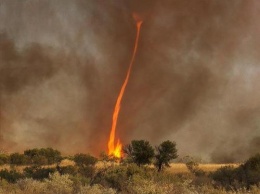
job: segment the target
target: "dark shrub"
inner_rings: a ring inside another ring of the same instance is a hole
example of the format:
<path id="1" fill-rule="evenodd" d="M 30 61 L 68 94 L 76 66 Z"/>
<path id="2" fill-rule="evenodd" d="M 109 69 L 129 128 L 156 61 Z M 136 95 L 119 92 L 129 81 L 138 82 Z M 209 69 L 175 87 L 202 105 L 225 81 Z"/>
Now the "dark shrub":
<path id="1" fill-rule="evenodd" d="M 197 176 L 192 180 L 192 184 L 197 187 L 209 186 L 212 185 L 212 179 L 210 177 L 206 176 Z"/>
<path id="2" fill-rule="evenodd" d="M 107 168 L 103 169 L 100 169 L 95 175 L 95 176 L 92 181 L 92 184 L 99 184 L 105 187 L 110 187 L 119 191 L 123 193 L 134 193 L 128 190 L 128 185 L 135 176 L 138 176 L 149 179 L 150 172 L 147 168 L 142 166 L 140 167 L 135 164 L 131 164 L 129 165 L 119 165 L 111 166 Z"/>
<path id="3" fill-rule="evenodd" d="M 39 165 L 48 165 L 49 164 L 48 160 L 45 156 L 37 155 L 38 156 L 34 156 L 31 161 L 32 163 L 30 164 Z"/>
<path id="4" fill-rule="evenodd" d="M 145 168 L 141 168 L 135 164 L 130 164 L 128 165 L 127 166 L 126 173 L 127 177 L 133 177 L 131 176 L 136 175 L 138 174 L 144 176 L 145 174 Z"/>
<path id="5" fill-rule="evenodd" d="M 95 174 L 95 167 L 93 166 L 82 166 L 80 167 L 79 167 L 78 171 L 80 174 L 81 175 L 84 177 L 89 178 L 93 178 Z"/>
<path id="6" fill-rule="evenodd" d="M 61 153 L 57 150 L 55 150 L 51 148 L 43 148 L 39 149 L 35 148 L 36 149 L 32 149 L 26 150 L 24 151 L 24 155 L 27 156 L 30 164 L 41 165 L 48 165 L 60 162 L 62 160 Z"/>
<path id="7" fill-rule="evenodd" d="M 260 154 L 256 154 L 256 155 L 250 158 L 245 162 L 244 167 L 248 170 L 257 171 L 255 172 L 260 172 Z"/>
<path id="8" fill-rule="evenodd" d="M 18 179 L 24 178 L 24 176 L 20 173 L 14 170 L 11 170 L 9 171 L 5 169 L 0 171 L 0 175 L 1 179 L 5 179 L 7 181 L 11 183 L 15 183 Z"/>
<path id="9" fill-rule="evenodd" d="M 127 181 L 128 179 L 127 174 L 127 170 L 126 166 L 115 166 L 108 169 L 105 172 L 102 176 L 101 179 L 105 180 L 108 187 L 111 187 L 119 191 L 123 191 L 126 187 Z"/>
<path id="10" fill-rule="evenodd" d="M 10 155 L 10 164 L 17 165 L 24 165 L 28 162 L 27 161 L 26 157 L 22 154 L 16 153 L 14 153 Z"/>
<path id="11" fill-rule="evenodd" d="M 40 150 L 36 148 L 34 149 L 29 149 L 24 151 L 24 155 L 29 157 L 30 158 L 34 158 L 32 157 L 40 155 L 39 151 Z"/>
<path id="12" fill-rule="evenodd" d="M 48 164 L 52 164 L 60 162 L 62 160 L 61 153 L 57 150 L 55 150 L 51 148 L 43 148 L 41 149 L 40 150 L 40 154 L 41 156 L 45 156 L 47 158 L 48 162 Z"/>
<path id="13" fill-rule="evenodd" d="M 42 180 L 49 177 L 49 174 L 53 174 L 56 170 L 56 168 L 44 168 L 37 166 L 33 166 L 31 167 L 27 167 L 24 169 L 24 173 L 26 177 L 35 179 L 40 180 Z"/>
<path id="14" fill-rule="evenodd" d="M 94 157 L 88 154 L 84 154 L 80 153 L 81 154 L 77 154 L 74 156 L 74 160 L 77 166 L 83 167 L 90 166 L 94 166 L 97 162 L 98 161 L 97 158 Z"/>
<path id="15" fill-rule="evenodd" d="M 256 185 L 260 183 L 260 154 L 258 154 L 248 159 L 244 164 L 240 165 L 238 169 L 237 170 L 237 174 L 239 181 L 245 183 L 248 189 L 251 185 Z"/>
<path id="16" fill-rule="evenodd" d="M 234 168 L 231 166 L 224 166 L 226 167 L 222 167 L 213 173 L 212 172 L 212 177 L 214 181 L 215 181 L 222 186 L 226 188 L 231 188 L 233 184 L 236 177 L 236 172 L 235 168 Z"/>
<path id="17" fill-rule="evenodd" d="M 245 163 L 241 165 L 237 168 L 230 167 L 223 167 L 217 170 L 216 172 L 212 173 L 212 177 L 217 183 L 226 188 L 234 188 L 239 189 L 237 188 L 245 187 L 248 189 L 253 185 L 258 185 L 260 182 L 260 154 L 258 154 L 248 159 Z"/>
<path id="18" fill-rule="evenodd" d="M 67 174 L 75 176 L 76 175 L 78 171 L 77 167 L 70 165 L 68 166 L 66 166 L 60 167 L 58 165 L 57 169 L 60 174 L 63 174 L 61 175 Z"/>
<path id="19" fill-rule="evenodd" d="M 10 161 L 10 157 L 8 155 L 4 154 L 0 154 L 0 165 L 8 164 Z"/>

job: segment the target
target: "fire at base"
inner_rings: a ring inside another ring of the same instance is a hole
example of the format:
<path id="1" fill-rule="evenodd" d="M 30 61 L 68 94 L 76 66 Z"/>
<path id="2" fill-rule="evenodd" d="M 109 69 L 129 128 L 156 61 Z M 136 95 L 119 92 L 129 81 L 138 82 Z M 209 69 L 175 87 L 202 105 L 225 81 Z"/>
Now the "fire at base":
<path id="1" fill-rule="evenodd" d="M 122 156 L 122 145 L 119 138 L 118 139 L 116 145 L 115 144 L 115 138 L 117 122 L 121 106 L 121 102 L 124 95 L 125 90 L 129 80 L 130 75 L 135 58 L 138 46 L 139 39 L 141 26 L 142 24 L 142 20 L 138 16 L 137 14 L 133 14 L 133 16 L 136 22 L 137 31 L 136 36 L 134 48 L 132 57 L 130 63 L 125 80 L 122 86 L 119 94 L 117 99 L 113 114 L 112 122 L 112 126 L 110 132 L 110 134 L 108 144 L 108 154 L 113 156 L 117 158 L 121 158 Z"/>

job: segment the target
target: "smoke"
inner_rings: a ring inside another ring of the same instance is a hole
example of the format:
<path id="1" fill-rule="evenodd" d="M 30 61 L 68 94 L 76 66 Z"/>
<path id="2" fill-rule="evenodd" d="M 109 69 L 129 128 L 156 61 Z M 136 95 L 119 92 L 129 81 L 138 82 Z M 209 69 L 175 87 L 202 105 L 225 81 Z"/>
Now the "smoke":
<path id="1" fill-rule="evenodd" d="M 118 135 L 124 144 L 134 139 L 146 139 L 155 145 L 167 139 L 176 141 L 179 155 L 197 155 L 206 160 L 225 162 L 241 161 L 258 151 L 260 132 L 260 97 L 259 78 L 260 70 L 259 61 L 260 29 L 258 23 L 260 4 L 257 0 L 248 1 L 242 0 L 221 1 L 217 0 L 192 1 L 188 0 L 143 0 L 73 1 L 65 0 L 61 1 L 39 0 L 12 1 L 0 0 L 0 148 L 9 151 L 20 151 L 27 148 L 52 146 L 66 153 L 85 152 L 96 154 L 106 149 L 115 101 L 125 76 L 132 53 L 135 35 L 135 22 L 132 17 L 133 12 L 137 13 L 144 21 L 142 28 L 137 56 L 122 104 L 117 130 Z"/>

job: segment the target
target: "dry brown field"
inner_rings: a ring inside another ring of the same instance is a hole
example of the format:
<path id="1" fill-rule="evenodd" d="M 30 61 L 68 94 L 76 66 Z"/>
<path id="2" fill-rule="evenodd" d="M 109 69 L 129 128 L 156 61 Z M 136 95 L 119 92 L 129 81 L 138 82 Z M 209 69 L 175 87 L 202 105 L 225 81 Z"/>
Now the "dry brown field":
<path id="1" fill-rule="evenodd" d="M 211 172 L 215 171 L 220 168 L 226 166 L 230 166 L 237 167 L 241 164 L 199 164 L 199 168 L 206 172 Z M 173 173 L 189 173 L 189 171 L 184 163 L 174 163 L 170 165 L 172 166 L 166 170 Z"/>
<path id="2" fill-rule="evenodd" d="M 199 164 L 199 168 L 206 172 L 211 172 L 215 171 L 220 168 L 226 166 L 230 166 L 237 167 L 241 164 Z M 170 168 L 165 169 L 167 170 L 167 171 L 175 174 L 182 173 L 189 173 L 189 171 L 184 163 L 172 163 Z M 22 172 L 25 167 L 28 167 L 26 166 L 15 166 L 11 167 L 10 165 L 2 165 L 1 167 L 0 165 L 0 170 L 5 169 L 6 169 L 10 170 L 11 168 L 16 170 L 20 172 Z M 60 166 L 76 165 L 75 164 L 73 161 L 66 159 L 60 163 Z M 104 165 L 104 163 L 102 162 L 98 162 L 97 165 L 98 168 L 102 168 Z M 53 164 L 55 165 L 43 166 L 46 167 L 54 167 L 57 165 Z M 110 166 L 111 164 L 109 163 L 106 165 Z M 116 163 L 113 165 L 117 165 Z"/>

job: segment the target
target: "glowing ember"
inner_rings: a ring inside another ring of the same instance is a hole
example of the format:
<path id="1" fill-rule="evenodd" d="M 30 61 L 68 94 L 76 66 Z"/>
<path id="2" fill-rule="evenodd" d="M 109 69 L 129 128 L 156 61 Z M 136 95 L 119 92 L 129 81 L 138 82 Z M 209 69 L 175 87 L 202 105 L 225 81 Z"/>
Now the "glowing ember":
<path id="1" fill-rule="evenodd" d="M 108 154 L 111 155 L 112 155 L 118 158 L 121 158 L 122 152 L 122 145 L 119 139 L 118 140 L 116 146 L 115 145 L 115 136 L 116 128 L 118 117 L 120 111 L 121 103 L 125 90 L 126 86 L 127 86 L 131 71 L 135 58 L 138 46 L 139 38 L 140 34 L 140 30 L 142 22 L 138 16 L 137 14 L 133 14 L 134 19 L 136 20 L 137 32 L 136 37 L 135 44 L 132 57 L 131 60 L 127 73 L 125 80 L 122 86 L 118 97 L 116 103 L 113 115 L 112 123 L 112 127 L 110 133 L 110 135 L 108 143 Z"/>

